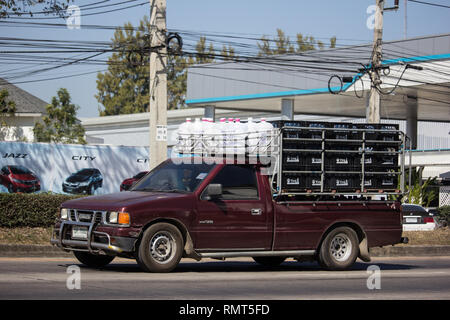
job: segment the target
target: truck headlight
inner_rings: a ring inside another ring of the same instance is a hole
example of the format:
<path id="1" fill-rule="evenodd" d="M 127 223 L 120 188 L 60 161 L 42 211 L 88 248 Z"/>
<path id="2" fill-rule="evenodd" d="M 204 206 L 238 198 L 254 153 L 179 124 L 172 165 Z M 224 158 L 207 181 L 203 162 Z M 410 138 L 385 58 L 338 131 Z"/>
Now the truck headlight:
<path id="1" fill-rule="evenodd" d="M 69 216 L 69 210 L 66 208 L 62 208 L 60 212 L 60 216 L 62 220 L 68 220 Z"/>
<path id="2" fill-rule="evenodd" d="M 117 224 L 118 220 L 118 217 L 119 213 L 117 212 L 109 212 L 107 222 L 111 224 Z"/>
<path id="3" fill-rule="evenodd" d="M 123 212 L 118 212 L 112 211 L 108 213 L 107 218 L 107 223 L 111 224 L 124 225 L 129 225 L 130 223 L 130 217 L 129 213 Z"/>

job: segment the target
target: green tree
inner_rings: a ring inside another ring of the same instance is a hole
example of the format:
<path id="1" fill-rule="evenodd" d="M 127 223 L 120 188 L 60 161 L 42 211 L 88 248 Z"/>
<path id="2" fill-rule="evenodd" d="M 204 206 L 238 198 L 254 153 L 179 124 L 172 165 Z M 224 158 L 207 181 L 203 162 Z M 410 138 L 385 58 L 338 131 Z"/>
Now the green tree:
<path id="1" fill-rule="evenodd" d="M 322 50 L 325 48 L 325 44 L 321 41 L 316 40 L 313 36 L 304 36 L 300 33 L 297 33 L 296 38 L 295 47 L 290 40 L 281 29 L 277 29 L 277 36 L 273 39 L 269 39 L 264 36 L 262 38 L 257 44 L 259 49 L 258 55 L 261 56 L 277 55 L 282 54 L 299 53 L 307 51 L 316 50 Z M 336 37 L 331 37 L 329 48 L 334 48 L 336 45 Z"/>
<path id="2" fill-rule="evenodd" d="M 336 46 L 336 36 L 333 36 L 330 40 L 330 48 L 335 48 Z"/>
<path id="3" fill-rule="evenodd" d="M 430 177 L 426 180 L 422 181 L 420 170 L 422 169 L 417 169 L 411 171 L 411 186 L 409 186 L 409 172 L 408 170 L 405 179 L 405 191 L 407 192 L 406 196 L 402 200 L 402 202 L 421 205 L 427 207 L 428 207 L 433 200 L 439 195 L 435 190 L 431 187 L 436 184 L 437 177 Z"/>
<path id="4" fill-rule="evenodd" d="M 16 110 L 16 106 L 15 102 L 8 99 L 9 94 L 7 90 L 6 89 L 2 89 L 1 91 L 0 89 L 0 140 L 4 140 L 6 136 L 9 133 L 10 125 L 8 118 L 13 117 Z"/>
<path id="5" fill-rule="evenodd" d="M 214 47 L 212 43 L 211 42 L 207 49 L 206 41 L 206 37 L 200 37 L 200 38 L 196 45 L 196 51 L 195 56 L 194 54 L 195 59 L 194 61 L 190 60 L 189 64 L 195 63 L 193 64 L 200 64 L 213 63 L 215 59 L 215 51 Z"/>
<path id="6" fill-rule="evenodd" d="M 275 55 L 281 54 L 294 53 L 295 51 L 294 46 L 290 42 L 290 40 L 281 29 L 277 29 L 277 34 L 276 38 L 272 40 L 267 39 L 264 35 L 261 40 L 261 43 L 257 43 L 259 50 L 258 56 L 262 56 Z M 274 42 L 274 46 L 270 43 Z"/>
<path id="7" fill-rule="evenodd" d="M 1 91 L 0 89 L 0 105 L 1 127 L 9 125 L 8 124 L 6 120 L 8 116 L 13 116 L 16 110 L 16 106 L 15 102 L 8 99 L 9 95 L 9 93 L 6 89 L 2 89 Z"/>
<path id="8" fill-rule="evenodd" d="M 141 21 L 137 30 L 129 23 L 115 31 L 111 46 L 114 52 L 108 60 L 108 71 L 97 74 L 97 91 L 96 98 L 103 106 L 103 110 L 99 110 L 100 116 L 148 112 L 149 102 L 149 55 L 143 52 L 141 48 L 148 47 L 149 40 L 147 36 L 150 32 L 150 24 L 149 19 L 146 15 Z M 206 38 L 202 37 L 196 45 L 196 53 L 186 56 L 169 52 L 167 66 L 168 109 L 177 109 L 185 106 L 185 100 L 187 85 L 187 67 L 193 64 L 214 63 L 215 50 L 212 44 L 207 45 Z M 229 48 L 230 55 L 235 53 Z"/>
<path id="9" fill-rule="evenodd" d="M 86 144 L 84 137 L 85 132 L 79 121 L 76 117 L 76 113 L 79 107 L 71 103 L 70 93 L 64 88 L 60 88 L 57 93 L 57 97 L 53 97 L 51 104 L 46 106 L 47 113 L 48 115 L 43 117 L 43 123 L 36 123 L 34 130 L 34 134 L 36 142 L 74 143 Z"/>
<path id="10" fill-rule="evenodd" d="M 168 81 L 167 85 L 168 97 L 168 109 L 175 109 L 179 108 L 184 107 L 187 88 L 187 74 L 186 70 L 189 64 L 188 59 L 184 57 L 180 56 L 171 56 L 170 54 L 168 61 L 168 71 L 167 75 Z"/>
<path id="11" fill-rule="evenodd" d="M 220 53 L 220 59 L 224 60 L 225 61 L 231 61 L 235 59 L 236 57 L 235 51 L 233 47 L 224 45 Z"/>
<path id="12" fill-rule="evenodd" d="M 50 14 L 57 14 L 67 9 L 69 3 L 74 0 L 60 0 L 62 1 L 54 0 L 0 0 L 0 18 L 15 16 L 19 16 L 24 14 L 28 14 L 33 15 L 32 9 L 38 4 L 44 6 L 40 8 L 43 10 L 41 11 Z"/>
<path id="13" fill-rule="evenodd" d="M 148 111 L 149 99 L 149 55 L 141 51 L 141 48 L 146 46 L 149 41 L 146 35 L 149 34 L 150 28 L 149 18 L 146 16 L 140 22 L 139 26 L 136 31 L 130 23 L 126 23 L 123 28 L 116 29 L 112 41 L 111 47 L 114 52 L 108 59 L 108 69 L 106 72 L 97 74 L 97 86 L 98 92 L 95 96 L 105 109 L 99 110 L 100 116 L 137 113 Z"/>

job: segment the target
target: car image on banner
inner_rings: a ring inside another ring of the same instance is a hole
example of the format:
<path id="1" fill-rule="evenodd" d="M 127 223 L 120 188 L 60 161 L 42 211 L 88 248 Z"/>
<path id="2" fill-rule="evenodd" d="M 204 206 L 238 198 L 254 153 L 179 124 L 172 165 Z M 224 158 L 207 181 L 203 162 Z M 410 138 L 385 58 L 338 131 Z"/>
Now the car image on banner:
<path id="1" fill-rule="evenodd" d="M 102 175 L 98 169 L 94 168 L 84 168 L 72 174 L 63 182 L 62 186 L 63 192 L 67 193 L 78 194 L 87 194 L 92 195 L 99 188 L 103 187 L 103 179 Z"/>
<path id="2" fill-rule="evenodd" d="M 120 191 L 126 191 L 130 189 L 134 184 L 145 176 L 149 171 L 143 171 L 141 172 L 140 172 L 131 178 L 126 179 L 123 181 L 122 182 L 120 186 Z"/>
<path id="3" fill-rule="evenodd" d="M 82 145 L 47 143 L 13 142 L 0 141 L 0 169 L 9 166 L 19 166 L 27 169 L 38 178 L 32 178 L 40 182 L 35 184 L 36 192 L 40 192 L 60 194 L 81 194 L 86 195 L 92 192 L 97 195 L 119 192 L 120 184 L 126 179 L 139 172 L 149 170 L 149 152 L 148 147 L 141 147 L 98 145 Z M 17 190 L 15 182 L 11 183 L 7 173 L 0 185 L 0 193 L 9 193 L 8 189 L 12 183 L 14 192 L 28 192 L 31 188 L 24 190 Z M 83 169 L 97 169 L 98 175 L 96 183 L 91 183 L 94 177 L 88 178 L 92 174 L 82 175 L 73 175 Z M 13 177 L 18 180 L 33 180 L 30 178 Z M 68 181 L 69 176 L 73 176 Z"/>
<path id="4" fill-rule="evenodd" d="M 9 193 L 24 192 L 28 193 L 33 192 L 39 191 L 41 189 L 40 182 L 36 175 L 24 166 L 16 165 L 6 165 L 1 168 L 0 173 L 0 183 L 6 188 Z"/>

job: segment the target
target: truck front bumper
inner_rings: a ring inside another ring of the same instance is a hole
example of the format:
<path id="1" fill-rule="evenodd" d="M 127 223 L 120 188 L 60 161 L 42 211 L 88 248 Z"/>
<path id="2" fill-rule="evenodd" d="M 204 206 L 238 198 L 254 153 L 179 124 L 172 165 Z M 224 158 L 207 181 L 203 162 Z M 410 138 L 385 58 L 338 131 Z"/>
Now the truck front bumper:
<path id="1" fill-rule="evenodd" d="M 112 236 L 105 232 L 96 231 L 97 223 L 67 221 L 65 220 L 60 222 L 59 226 L 54 229 L 50 243 L 57 246 L 66 251 L 85 251 L 94 254 L 116 254 L 129 253 L 134 251 L 134 246 L 137 239 L 129 237 Z M 87 228 L 87 234 L 86 239 L 76 239 L 72 238 L 71 233 L 73 226 Z"/>

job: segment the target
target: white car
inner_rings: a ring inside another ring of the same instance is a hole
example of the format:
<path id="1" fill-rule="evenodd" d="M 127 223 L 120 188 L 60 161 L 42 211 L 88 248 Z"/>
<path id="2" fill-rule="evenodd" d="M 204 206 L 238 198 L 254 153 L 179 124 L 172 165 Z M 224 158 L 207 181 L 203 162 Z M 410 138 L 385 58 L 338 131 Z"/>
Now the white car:
<path id="1" fill-rule="evenodd" d="M 431 231 L 436 229 L 437 225 L 433 216 L 428 213 L 423 207 L 419 205 L 409 204 L 402 204 L 403 222 L 403 231 Z"/>

